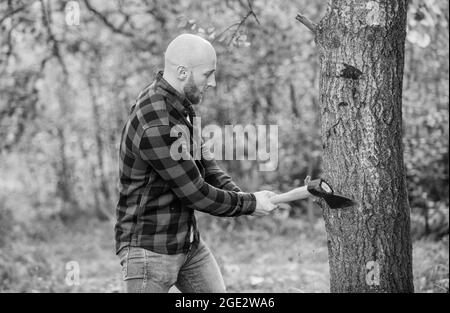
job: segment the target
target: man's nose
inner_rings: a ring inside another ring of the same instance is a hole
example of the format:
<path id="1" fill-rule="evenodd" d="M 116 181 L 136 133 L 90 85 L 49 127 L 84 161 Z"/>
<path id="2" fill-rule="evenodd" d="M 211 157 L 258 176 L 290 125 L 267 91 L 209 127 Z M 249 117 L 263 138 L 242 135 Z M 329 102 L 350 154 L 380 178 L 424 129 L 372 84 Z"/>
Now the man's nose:
<path id="1" fill-rule="evenodd" d="M 215 75 L 213 73 L 208 80 L 208 84 L 207 82 L 208 87 L 216 87 Z"/>

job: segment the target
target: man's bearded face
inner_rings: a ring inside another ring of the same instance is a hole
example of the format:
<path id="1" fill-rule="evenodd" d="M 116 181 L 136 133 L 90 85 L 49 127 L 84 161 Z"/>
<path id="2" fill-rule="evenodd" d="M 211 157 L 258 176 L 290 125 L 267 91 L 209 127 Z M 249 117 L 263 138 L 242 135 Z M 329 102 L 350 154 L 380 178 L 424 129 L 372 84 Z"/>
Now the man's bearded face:
<path id="1" fill-rule="evenodd" d="M 192 71 L 186 83 L 186 84 L 183 89 L 186 97 L 192 104 L 199 104 L 202 99 L 203 95 L 203 91 L 198 88 L 195 82 Z"/>

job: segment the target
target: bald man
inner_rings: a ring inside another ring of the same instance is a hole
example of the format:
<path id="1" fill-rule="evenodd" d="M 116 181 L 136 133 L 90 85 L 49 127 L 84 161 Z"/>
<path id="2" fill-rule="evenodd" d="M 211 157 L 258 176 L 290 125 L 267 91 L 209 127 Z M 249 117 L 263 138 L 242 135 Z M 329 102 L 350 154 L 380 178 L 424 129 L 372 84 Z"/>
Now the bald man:
<path id="1" fill-rule="evenodd" d="M 115 227 L 116 251 L 119 257 L 127 292 L 167 292 L 174 284 L 182 292 L 225 292 L 225 286 L 218 266 L 213 256 L 201 237 L 196 225 L 195 210 L 226 217 L 245 215 L 264 216 L 277 207 L 270 202 L 271 192 L 263 191 L 252 193 L 243 192 L 226 173 L 221 170 L 214 159 L 206 158 L 195 160 L 192 148 L 188 158 L 174 158 L 171 154 L 171 147 L 178 138 L 171 136 L 171 130 L 180 125 L 186 127 L 193 134 L 194 105 L 200 103 L 207 89 L 215 86 L 216 52 L 209 42 L 195 35 L 184 34 L 175 38 L 168 46 L 165 55 L 164 71 L 157 74 L 155 80 L 141 92 L 131 109 L 129 118 L 122 132 L 120 148 L 119 199 L 116 212 L 117 222 Z M 194 146 L 190 135 L 190 147 Z"/>

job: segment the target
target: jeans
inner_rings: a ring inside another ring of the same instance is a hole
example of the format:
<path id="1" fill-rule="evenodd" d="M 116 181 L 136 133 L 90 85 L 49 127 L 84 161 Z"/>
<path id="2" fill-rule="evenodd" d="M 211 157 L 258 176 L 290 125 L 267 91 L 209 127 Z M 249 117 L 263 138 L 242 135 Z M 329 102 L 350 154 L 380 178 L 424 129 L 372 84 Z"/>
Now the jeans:
<path id="1" fill-rule="evenodd" d="M 201 238 L 198 247 L 189 251 L 187 254 L 177 254 L 173 255 L 159 254 L 143 248 L 137 247 L 126 247 L 119 252 L 120 263 L 122 267 L 122 275 L 126 285 L 126 292 L 135 293 L 166 293 L 174 284 L 182 293 L 209 293 L 226 292 L 225 285 L 217 263 L 209 249 L 205 244 Z"/>

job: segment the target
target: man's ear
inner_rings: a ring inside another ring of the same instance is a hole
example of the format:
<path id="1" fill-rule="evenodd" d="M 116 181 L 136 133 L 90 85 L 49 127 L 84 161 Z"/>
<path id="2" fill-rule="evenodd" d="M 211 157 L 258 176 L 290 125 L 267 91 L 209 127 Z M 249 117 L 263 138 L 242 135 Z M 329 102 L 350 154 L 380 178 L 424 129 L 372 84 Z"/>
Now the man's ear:
<path id="1" fill-rule="evenodd" d="M 188 77 L 188 72 L 186 67 L 181 65 L 177 67 L 177 78 L 182 81 L 186 80 Z"/>

